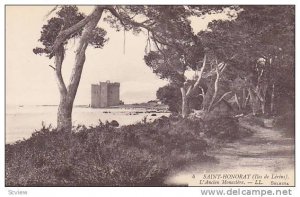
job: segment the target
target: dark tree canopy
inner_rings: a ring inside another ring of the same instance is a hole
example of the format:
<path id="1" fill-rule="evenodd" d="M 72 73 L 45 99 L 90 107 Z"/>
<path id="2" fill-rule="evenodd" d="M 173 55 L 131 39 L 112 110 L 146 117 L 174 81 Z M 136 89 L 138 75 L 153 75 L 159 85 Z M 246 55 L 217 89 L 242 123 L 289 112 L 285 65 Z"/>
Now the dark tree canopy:
<path id="1" fill-rule="evenodd" d="M 168 85 L 161 87 L 157 90 L 156 95 L 157 99 L 158 99 L 164 104 L 168 105 L 168 109 L 172 112 L 176 113 L 180 113 L 181 112 L 182 104 L 182 98 L 180 90 L 177 85 L 173 84 L 168 84 Z M 196 90 L 189 99 L 189 107 L 192 109 L 199 109 L 201 108 L 202 98 L 199 94 L 202 91 L 199 89 Z"/>
<path id="2" fill-rule="evenodd" d="M 61 6 L 61 8 L 56 12 L 56 16 L 51 18 L 47 22 L 47 24 L 43 25 L 40 38 L 39 39 L 43 46 L 43 48 L 37 47 L 32 51 L 36 54 L 45 54 L 48 56 L 52 53 L 51 49 L 60 31 L 64 30 L 71 27 L 86 17 L 84 14 L 79 12 L 77 6 Z M 107 32 L 103 29 L 97 27 L 93 32 L 91 37 L 89 43 L 96 48 L 102 48 L 107 40 L 105 37 Z M 77 31 L 69 36 L 63 44 L 66 45 L 69 39 L 79 37 L 81 34 L 83 29 L 80 29 L 80 31 Z"/>
<path id="3" fill-rule="evenodd" d="M 201 37 L 194 35 L 191 25 L 191 23 L 188 18 L 190 16 L 203 16 L 206 14 L 210 14 L 223 12 L 225 8 L 232 10 L 239 10 L 238 6 L 210 6 L 195 5 L 191 6 L 162 6 L 163 11 L 156 20 L 157 22 L 153 25 L 157 32 L 158 43 L 164 45 L 161 47 L 156 47 L 156 50 L 151 50 L 144 58 L 147 65 L 159 76 L 164 79 L 169 79 L 171 83 L 177 83 L 180 87 L 185 80 L 184 77 L 184 72 L 188 70 L 199 70 L 205 53 L 207 52 L 201 41 Z M 162 40 L 164 42 L 158 42 Z"/>
<path id="4" fill-rule="evenodd" d="M 240 67 L 241 69 L 250 70 L 246 67 L 251 65 L 253 70 L 256 62 L 259 58 L 273 58 L 273 63 L 281 64 L 282 66 L 286 65 L 294 66 L 294 32 L 295 28 L 294 19 L 295 15 L 293 6 L 241 6 L 242 11 L 238 15 L 237 19 L 230 21 L 215 21 L 209 24 L 209 31 L 200 32 L 198 35 L 201 39 L 205 46 L 213 50 L 218 59 L 225 59 L 236 54 L 235 65 Z"/>
<path id="5" fill-rule="evenodd" d="M 276 89 L 275 97 L 279 98 L 277 102 L 283 99 L 289 98 L 293 100 L 295 91 L 294 87 L 295 75 L 294 71 L 295 65 L 295 10 L 294 6 L 271 6 L 240 6 L 240 12 L 235 20 L 227 21 L 213 21 L 208 25 L 209 30 L 200 32 L 198 35 L 205 47 L 212 51 L 219 60 L 227 59 L 228 57 L 235 56 L 230 62 L 229 68 L 234 72 L 231 72 L 233 79 L 239 77 L 245 79 L 247 84 L 246 77 L 250 79 L 248 85 L 256 86 L 258 82 L 258 75 L 264 69 L 261 82 L 271 85 L 275 83 Z"/>
<path id="6" fill-rule="evenodd" d="M 179 88 L 175 86 L 170 85 L 166 85 L 166 86 L 161 87 L 157 90 L 156 95 L 157 99 L 158 99 L 164 104 L 168 105 L 168 108 L 171 112 L 180 113 L 181 109 L 181 94 Z"/>
<path id="7" fill-rule="evenodd" d="M 145 55 L 144 59 L 147 65 L 154 70 L 152 71 L 159 76 L 164 79 L 169 79 L 173 83 L 181 84 L 182 85 L 185 80 L 184 77 L 184 72 L 189 69 L 196 70 L 198 69 L 199 62 L 203 59 L 204 53 L 204 49 L 199 39 L 193 33 L 191 25 L 189 20 L 184 16 L 176 13 L 183 10 L 171 9 L 163 13 L 165 16 L 155 25 L 155 29 L 157 29 L 157 36 L 158 40 L 154 39 L 155 50 L 150 50 L 150 52 Z"/>
<path id="8" fill-rule="evenodd" d="M 170 47 L 166 47 L 162 48 L 158 51 L 150 51 L 144 58 L 146 65 L 150 67 L 156 75 L 163 79 L 168 79 L 171 83 L 175 83 L 182 86 L 185 81 L 184 74 L 188 69 L 197 70 L 200 63 L 199 62 L 203 59 L 204 51 L 200 42 L 198 44 L 198 40 L 191 38 L 191 43 L 184 43 L 178 44 L 176 48 Z"/>

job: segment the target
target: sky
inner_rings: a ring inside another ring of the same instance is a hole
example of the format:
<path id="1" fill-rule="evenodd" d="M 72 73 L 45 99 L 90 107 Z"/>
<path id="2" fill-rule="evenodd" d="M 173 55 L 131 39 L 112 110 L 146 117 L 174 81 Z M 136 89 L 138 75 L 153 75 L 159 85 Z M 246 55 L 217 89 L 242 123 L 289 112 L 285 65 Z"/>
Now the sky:
<path id="1" fill-rule="evenodd" d="M 46 23 L 49 18 L 45 17 L 54 6 L 6 6 L 6 101 L 7 105 L 54 105 L 59 103 L 59 94 L 53 69 L 47 65 L 54 65 L 53 60 L 50 60 L 44 56 L 35 55 L 32 51 L 34 47 L 42 45 L 38 42 L 42 25 Z M 150 100 L 156 99 L 156 92 L 158 88 L 166 85 L 168 81 L 160 79 L 152 71 L 144 62 L 143 58 L 145 54 L 146 39 L 146 35 L 142 33 L 137 36 L 130 32 L 126 32 L 125 37 L 125 54 L 123 50 L 124 44 L 124 36 L 123 31 L 117 32 L 106 23 L 101 20 L 98 25 L 106 30 L 109 40 L 102 49 L 95 49 L 90 46 L 86 52 L 86 58 L 79 87 L 77 93 L 74 105 L 86 105 L 90 104 L 90 85 L 103 81 L 120 82 L 120 99 L 127 103 L 133 103 L 146 102 Z M 76 49 L 76 42 L 71 40 L 67 47 L 68 51 L 63 66 L 63 76 L 66 84 L 68 84 L 70 72 L 74 62 L 74 52 Z M 193 30 L 196 33 L 207 27 L 208 22 L 214 19 L 223 19 L 226 15 L 223 13 L 200 18 L 195 17 L 191 18 Z M 78 9 L 88 15 L 93 10 L 93 6 L 82 6 Z"/>

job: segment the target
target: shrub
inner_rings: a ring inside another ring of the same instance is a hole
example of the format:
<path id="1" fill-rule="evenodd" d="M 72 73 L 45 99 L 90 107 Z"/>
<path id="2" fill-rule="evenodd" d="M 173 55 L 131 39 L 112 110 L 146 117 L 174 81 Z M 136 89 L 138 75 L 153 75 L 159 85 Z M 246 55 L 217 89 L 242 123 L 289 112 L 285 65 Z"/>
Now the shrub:
<path id="1" fill-rule="evenodd" d="M 164 181 L 171 169 L 174 170 L 192 162 L 200 162 L 204 160 L 211 159 L 204 154 L 208 147 L 208 142 L 199 134 L 204 133 L 208 136 L 220 138 L 231 136 L 236 136 L 235 130 L 223 129 L 236 124 L 230 119 L 224 119 L 213 122 L 206 123 L 198 119 L 193 120 L 180 118 L 172 116 L 170 118 L 164 117 L 158 119 L 151 123 L 144 122 L 133 125 L 123 126 L 117 128 L 115 123 L 108 122 L 104 123 L 100 122 L 96 127 L 87 127 L 83 125 L 79 125 L 69 134 L 63 132 L 59 132 L 55 129 L 43 127 L 40 131 L 34 132 L 29 139 L 6 145 L 5 149 L 6 177 L 6 185 L 9 186 L 160 186 L 164 185 Z"/>
<path id="2" fill-rule="evenodd" d="M 103 123 L 100 121 L 98 126 L 88 128 L 83 125 L 77 126 L 71 134 L 62 132 L 58 132 L 54 129 L 44 127 L 39 131 L 32 134 L 31 138 L 12 144 L 6 145 L 6 185 L 9 186 L 151 186 L 161 186 L 170 169 L 185 163 L 203 159 L 205 158 L 203 154 L 207 147 L 206 141 L 200 138 L 196 131 L 194 132 L 192 127 L 182 120 L 173 122 L 166 117 L 151 123 L 142 123 L 116 128 L 114 123 Z"/>

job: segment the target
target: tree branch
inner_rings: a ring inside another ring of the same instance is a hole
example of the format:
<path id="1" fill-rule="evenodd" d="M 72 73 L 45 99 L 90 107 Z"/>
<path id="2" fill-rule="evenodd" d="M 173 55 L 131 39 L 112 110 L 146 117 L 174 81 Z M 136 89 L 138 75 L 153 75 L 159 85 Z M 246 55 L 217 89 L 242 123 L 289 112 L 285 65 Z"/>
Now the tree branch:
<path id="1" fill-rule="evenodd" d="M 56 70 L 56 68 L 54 66 L 50 65 L 48 66 L 50 67 L 54 70 Z"/>
<path id="2" fill-rule="evenodd" d="M 78 48 L 76 52 L 75 64 L 72 71 L 68 88 L 68 93 L 70 98 L 74 99 L 77 92 L 78 87 L 81 77 L 83 67 L 85 60 L 85 53 L 91 33 L 94 30 L 98 23 L 102 15 L 103 11 L 102 7 L 100 12 L 96 15 L 86 24 L 81 37 L 80 36 L 80 40 Z"/>
<path id="3" fill-rule="evenodd" d="M 217 106 L 218 103 L 222 101 L 223 98 L 229 94 L 233 92 L 231 91 L 227 91 L 229 92 L 224 93 L 217 102 L 215 102 L 212 108 L 215 108 L 213 107 Z M 238 104 L 239 106 L 239 103 Z"/>
<path id="4" fill-rule="evenodd" d="M 198 78 L 194 85 L 192 89 L 189 89 L 188 93 L 187 91 L 187 95 L 190 95 L 191 93 L 191 92 L 195 91 L 196 87 L 199 85 L 202 78 L 202 75 L 204 71 L 206 64 L 206 54 L 204 57 L 202 66 L 200 71 L 199 74 Z"/>
<path id="5" fill-rule="evenodd" d="M 191 90 L 194 88 L 192 87 L 194 86 L 190 85 L 187 91 L 186 95 L 188 98 L 191 94 Z"/>
<path id="6" fill-rule="evenodd" d="M 107 9 L 106 10 L 110 11 L 110 13 L 118 19 L 119 19 L 120 23 L 125 27 L 125 22 L 124 24 L 123 19 L 115 9 L 115 8 L 107 6 L 103 8 Z"/>
<path id="7" fill-rule="evenodd" d="M 52 51 L 52 53 L 50 56 L 50 59 L 53 55 L 52 54 L 55 53 L 55 52 L 61 44 L 65 42 L 65 41 L 69 36 L 85 26 L 89 21 L 96 17 L 100 15 L 102 15 L 103 7 L 101 6 L 96 6 L 93 12 L 82 20 L 80 21 L 76 24 L 60 32 L 57 37 L 50 51 Z"/>
<path id="8" fill-rule="evenodd" d="M 239 110 L 241 110 L 241 106 L 236 93 L 235 94 L 234 98 L 235 96 L 235 100 L 238 106 Z"/>
<path id="9" fill-rule="evenodd" d="M 157 50 L 161 52 L 164 56 L 165 58 L 165 53 L 162 51 L 158 45 L 157 40 L 155 39 L 153 39 L 153 41 L 156 46 Z M 154 38 L 153 35 L 152 38 Z M 149 32 L 149 31 L 148 30 L 148 32 Z"/>
<path id="10" fill-rule="evenodd" d="M 152 20 L 145 20 L 144 22 L 140 23 L 133 20 L 127 20 L 126 22 L 131 25 L 138 27 L 144 28 L 150 32 L 151 32 L 153 40 L 157 41 L 156 42 L 167 46 L 174 47 L 166 42 L 165 42 L 158 38 L 151 27 L 152 26 L 156 23 L 154 22 L 149 25 L 145 25 L 145 23 L 150 21 Z M 114 16 L 119 19 L 120 23 L 124 26 L 126 26 L 126 23 L 125 24 L 124 20 L 116 10 L 112 7 L 105 7 L 105 9 L 109 10 L 113 16 Z"/>
<path id="11" fill-rule="evenodd" d="M 218 65 L 216 68 L 216 76 L 217 74 L 216 78 L 214 86 L 215 86 L 214 91 L 214 93 L 212 99 L 208 108 L 208 112 L 210 112 L 212 106 L 216 97 L 218 89 L 218 84 L 220 75 Z"/>
<path id="12" fill-rule="evenodd" d="M 204 90 L 200 85 L 201 92 L 203 93 L 201 93 L 203 96 L 204 98 L 205 92 L 204 94 Z"/>

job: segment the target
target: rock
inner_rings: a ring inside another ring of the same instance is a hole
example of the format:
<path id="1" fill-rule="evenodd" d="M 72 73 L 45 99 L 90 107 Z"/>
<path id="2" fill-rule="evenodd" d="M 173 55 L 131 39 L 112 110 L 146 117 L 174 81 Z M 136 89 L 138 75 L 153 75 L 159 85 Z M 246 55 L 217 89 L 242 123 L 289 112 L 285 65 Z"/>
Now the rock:
<path id="1" fill-rule="evenodd" d="M 116 120 L 112 120 L 110 123 L 110 125 L 114 127 L 118 127 L 119 125 L 119 124 Z"/>

